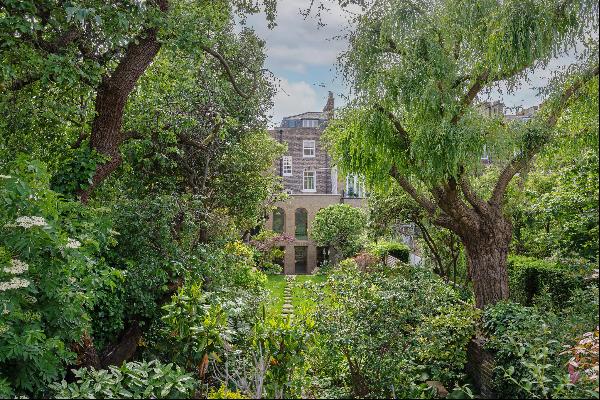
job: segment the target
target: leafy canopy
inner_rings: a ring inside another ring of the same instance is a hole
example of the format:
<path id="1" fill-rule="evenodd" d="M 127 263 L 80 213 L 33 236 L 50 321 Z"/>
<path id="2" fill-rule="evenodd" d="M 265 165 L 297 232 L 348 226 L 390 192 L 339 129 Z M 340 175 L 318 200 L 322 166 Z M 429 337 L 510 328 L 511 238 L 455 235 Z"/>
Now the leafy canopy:
<path id="1" fill-rule="evenodd" d="M 551 58 L 578 41 L 586 43 L 586 54 L 595 54 L 597 47 L 590 38 L 589 28 L 597 25 L 596 4 L 585 1 L 561 2 L 552 1 L 514 0 L 499 2 L 491 0 L 446 0 L 419 2 L 399 0 L 374 0 L 365 14 L 357 18 L 357 27 L 350 37 L 350 48 L 341 58 L 341 67 L 355 94 L 355 98 L 328 129 L 332 152 L 345 170 L 364 173 L 372 183 L 387 179 L 393 166 L 406 177 L 414 177 L 429 185 L 477 168 L 483 145 L 510 156 L 515 149 L 525 149 L 531 140 L 544 135 L 537 126 L 532 129 L 516 129 L 497 119 L 484 118 L 472 104 L 476 94 L 502 81 L 508 82 L 509 91 L 517 89 L 516 83 L 537 67 L 545 67 Z"/>

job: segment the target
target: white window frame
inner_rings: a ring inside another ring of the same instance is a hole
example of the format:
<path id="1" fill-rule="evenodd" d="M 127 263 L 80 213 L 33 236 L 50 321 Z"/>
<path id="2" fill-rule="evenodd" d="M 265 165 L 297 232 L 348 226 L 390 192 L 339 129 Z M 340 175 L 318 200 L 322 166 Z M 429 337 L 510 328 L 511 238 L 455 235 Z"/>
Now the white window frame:
<path id="1" fill-rule="evenodd" d="M 318 128 L 319 124 L 319 120 L 317 119 L 302 119 L 302 127 L 305 128 Z"/>
<path id="2" fill-rule="evenodd" d="M 292 156 L 283 156 L 282 167 L 282 176 L 287 177 L 292 176 L 293 174 Z"/>
<path id="3" fill-rule="evenodd" d="M 351 185 L 352 187 L 353 191 L 353 196 L 360 198 L 365 197 L 365 193 L 364 180 L 357 175 L 353 174 L 349 174 L 346 178 L 346 194 L 348 197 L 350 190 Z"/>
<path id="4" fill-rule="evenodd" d="M 303 178 L 302 180 L 303 188 L 302 192 L 316 192 L 316 171 L 314 170 L 306 170 L 304 171 L 303 172 Z M 307 188 L 307 179 L 311 174 L 312 176 L 312 188 Z"/>
<path id="5" fill-rule="evenodd" d="M 303 157 L 306 158 L 314 158 L 316 155 L 316 141 L 314 140 L 303 140 Z M 308 149 L 308 154 L 307 152 Z"/>

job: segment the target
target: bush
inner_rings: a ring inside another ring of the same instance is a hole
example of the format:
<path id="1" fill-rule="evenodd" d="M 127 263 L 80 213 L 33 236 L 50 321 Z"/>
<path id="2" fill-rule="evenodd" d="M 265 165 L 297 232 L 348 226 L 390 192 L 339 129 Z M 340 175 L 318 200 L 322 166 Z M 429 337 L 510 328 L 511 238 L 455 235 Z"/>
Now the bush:
<path id="1" fill-rule="evenodd" d="M 188 374 L 181 367 L 171 364 L 162 365 L 159 361 L 124 363 L 121 367 L 111 367 L 107 370 L 99 370 L 83 368 L 75 371 L 76 382 L 68 383 L 64 380 L 60 383 L 56 383 L 49 385 L 56 398 L 69 399 L 98 398 L 124 398 L 139 399 L 143 398 L 174 399 L 191 398 L 194 394 L 197 384 L 192 374 Z"/>
<path id="2" fill-rule="evenodd" d="M 594 395 L 594 384 L 587 379 L 576 383 L 572 382 L 567 366 L 568 356 L 563 354 L 564 346 L 573 344 L 575 337 L 571 332 L 571 326 L 564 327 L 569 314 L 580 313 L 579 309 L 570 307 L 565 310 L 563 315 L 557 315 L 550 312 L 542 313 L 535 307 L 525 307 L 519 304 L 508 302 L 500 302 L 486 310 L 483 317 L 483 329 L 488 338 L 486 348 L 494 353 L 495 360 L 497 367 L 494 372 L 494 389 L 500 398 L 579 398 L 598 397 L 597 391 Z M 595 307 L 595 318 L 587 316 L 588 324 L 597 324 L 597 301 Z M 595 380 L 595 389 L 597 390 L 599 380 Z"/>
<path id="3" fill-rule="evenodd" d="M 73 346 L 91 331 L 91 311 L 97 302 L 96 288 L 110 286 L 118 272 L 110 268 L 96 256 L 98 251 L 112 242 L 109 224 L 77 202 L 67 202 L 49 188 L 50 177 L 44 164 L 19 157 L 9 175 L 0 175 L 0 366 L 2 386 L 8 381 L 16 395 L 27 394 L 43 396 L 49 383 L 63 377 L 67 366 L 77 361 Z"/>
<path id="4" fill-rule="evenodd" d="M 309 292 L 315 306 L 306 317 L 308 323 L 315 330 L 317 345 L 312 349 L 311 366 L 315 384 L 320 387 L 307 390 L 317 393 L 329 393 L 335 388 L 338 396 L 340 388 L 346 392 L 342 396 L 385 398 L 394 394 L 398 397 L 418 398 L 430 394 L 425 381 L 438 380 L 448 387 L 463 380 L 467 345 L 474 333 L 476 310 L 470 305 L 460 301 L 456 293 L 431 271 L 400 264 L 398 268 L 377 267 L 367 274 L 359 271 L 352 260 L 342 262 L 323 284 Z"/>
<path id="5" fill-rule="evenodd" d="M 366 217 L 364 211 L 346 204 L 333 204 L 319 211 L 316 215 L 312 225 L 311 237 L 318 246 L 329 247 L 334 251 L 333 257 L 338 259 L 355 255 L 361 249 L 362 245 L 361 241 L 366 227 Z"/>
<path id="6" fill-rule="evenodd" d="M 368 246 L 369 251 L 374 255 L 384 261 L 388 255 L 396 258 L 402 262 L 407 263 L 409 262 L 410 248 L 403 243 L 394 241 L 379 241 Z"/>
<path id="7" fill-rule="evenodd" d="M 268 274 L 280 274 L 283 270 L 283 261 L 285 253 L 280 247 L 294 242 L 294 238 L 288 234 L 283 233 L 279 234 L 269 230 L 263 230 L 250 239 L 250 244 L 255 250 L 255 258 L 257 266 L 260 270 Z"/>
<path id="8" fill-rule="evenodd" d="M 562 305 L 570 298 L 574 290 L 584 286 L 584 280 L 576 275 L 567 268 L 557 263 L 530 257 L 510 255 L 508 260 L 509 274 L 509 282 L 512 300 L 527 306 L 531 306 L 535 297 L 546 291 L 548 292 L 554 305 Z"/>

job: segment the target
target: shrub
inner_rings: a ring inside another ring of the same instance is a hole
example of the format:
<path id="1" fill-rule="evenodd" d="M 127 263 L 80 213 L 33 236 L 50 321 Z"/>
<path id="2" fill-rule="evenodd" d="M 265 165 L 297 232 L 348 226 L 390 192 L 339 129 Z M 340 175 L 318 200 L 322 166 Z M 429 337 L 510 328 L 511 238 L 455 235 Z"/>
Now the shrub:
<path id="1" fill-rule="evenodd" d="M 96 289 L 110 284 L 116 272 L 95 256 L 97 251 L 112 241 L 108 225 L 92 211 L 86 210 L 79 203 L 65 201 L 49 188 L 49 175 L 44 164 L 19 157 L 9 175 L 0 175 L 0 371 L 17 395 L 25 393 L 41 396 L 45 393 L 48 383 L 63 377 L 67 365 L 76 363 L 76 355 L 70 348 L 91 330 L 90 314 L 97 300 Z"/>
<path id="2" fill-rule="evenodd" d="M 335 204 L 327 207 L 319 211 L 316 215 L 312 225 L 311 237 L 318 246 L 331 247 L 334 253 L 334 257 L 338 259 L 355 255 L 360 250 L 362 237 L 366 228 L 366 218 L 365 214 L 362 210 L 346 204 Z"/>
<path id="3" fill-rule="evenodd" d="M 70 399 L 91 398 L 125 398 L 138 399 L 142 398 L 175 399 L 191 398 L 194 394 L 197 384 L 192 374 L 188 374 L 180 367 L 170 363 L 165 365 L 156 360 L 148 362 L 128 362 L 119 367 L 111 367 L 107 370 L 99 370 L 83 368 L 74 371 L 76 382 L 68 383 L 64 380 L 60 383 L 51 384 L 49 389 L 53 390 L 56 398 Z"/>
<path id="4" fill-rule="evenodd" d="M 223 383 L 217 391 L 213 387 L 209 392 L 207 398 L 210 399 L 246 399 L 246 397 L 238 391 L 230 391 Z"/>
<path id="5" fill-rule="evenodd" d="M 374 255 L 384 261 L 388 255 L 392 256 L 396 258 L 402 262 L 409 263 L 410 248 L 403 243 L 394 241 L 379 241 L 368 246 L 369 251 Z"/>
<path id="6" fill-rule="evenodd" d="M 372 254 L 367 252 L 362 252 L 354 257 L 354 261 L 356 262 L 358 269 L 364 272 L 371 271 L 380 261 L 380 259 Z"/>
<path id="7" fill-rule="evenodd" d="M 509 272 L 509 282 L 512 300 L 527 306 L 533 305 L 534 297 L 541 294 L 545 291 L 548 292 L 554 305 L 562 305 L 570 298 L 574 290 L 584 286 L 584 281 L 567 268 L 557 263 L 530 257 L 511 255 L 508 260 Z"/>
<path id="8" fill-rule="evenodd" d="M 306 318 L 315 331 L 318 345 L 314 347 L 311 362 L 312 374 L 319 386 L 318 391 L 331 392 L 329 385 L 347 390 L 345 396 L 362 397 L 388 397 L 392 396 L 413 398 L 431 394 L 424 381 L 431 379 L 442 381 L 448 388 L 464 379 L 463 371 L 466 360 L 466 347 L 474 332 L 476 310 L 471 306 L 460 301 L 454 291 L 430 271 L 401 264 L 398 268 L 377 267 L 367 274 L 359 271 L 351 262 L 347 266 L 342 263 L 328 278 L 326 282 L 309 292 L 315 305 Z"/>
<path id="9" fill-rule="evenodd" d="M 494 372 L 494 387 L 498 395 L 503 398 L 559 398 L 563 397 L 578 398 L 597 397 L 597 393 L 593 396 L 594 386 L 589 380 L 583 380 L 576 384 L 572 382 L 567 365 L 568 357 L 561 353 L 565 344 L 572 343 L 573 339 L 569 330 L 563 328 L 566 319 L 565 315 L 556 315 L 550 312 L 543 314 L 536 308 L 509 302 L 500 302 L 486 310 L 483 316 L 483 329 L 488 338 L 486 348 L 494 353 L 497 366 Z M 597 323 L 597 302 L 596 304 L 596 321 L 592 320 L 588 323 Z M 571 313 L 575 311 L 572 307 L 564 312 Z"/>
<path id="10" fill-rule="evenodd" d="M 201 377 L 205 377 L 210 357 L 215 358 L 222 354 L 225 344 L 230 338 L 230 331 L 227 327 L 227 315 L 218 302 L 210 302 L 211 293 L 202 291 L 198 284 L 189 284 L 182 287 L 177 294 L 173 296 L 171 302 L 163 307 L 164 337 L 170 341 L 170 350 L 172 358 L 188 369 L 198 368 L 198 372 Z"/>
<path id="11" fill-rule="evenodd" d="M 278 247 L 291 243 L 294 241 L 293 237 L 288 234 L 283 233 L 281 234 L 268 230 L 263 230 L 250 240 L 250 245 L 256 250 L 255 255 L 256 264 L 260 270 L 268 274 L 277 274 L 281 273 L 283 269 L 282 265 L 285 252 Z"/>

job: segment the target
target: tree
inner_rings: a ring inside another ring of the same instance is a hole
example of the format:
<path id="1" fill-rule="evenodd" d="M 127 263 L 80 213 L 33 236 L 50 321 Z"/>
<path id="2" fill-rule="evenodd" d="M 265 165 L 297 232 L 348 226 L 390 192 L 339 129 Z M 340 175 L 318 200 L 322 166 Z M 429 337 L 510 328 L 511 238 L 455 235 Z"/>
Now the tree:
<path id="1" fill-rule="evenodd" d="M 352 84 L 356 97 L 328 128 L 331 151 L 343 170 L 364 174 L 371 184 L 385 186 L 394 181 L 414 199 L 436 225 L 449 229 L 459 236 L 465 248 L 477 306 L 481 308 L 509 297 L 506 261 L 512 236 L 512 224 L 504 209 L 505 195 L 512 178 L 527 168 L 536 154 L 560 132 L 560 117 L 587 87 L 598 85 L 597 43 L 591 27 L 597 26 L 597 3 L 584 1 L 532 1 L 448 0 L 434 1 L 422 6 L 418 3 L 398 0 L 374 1 L 365 14 L 357 18 L 357 27 L 350 37 L 351 47 L 341 60 L 345 76 Z M 550 94 L 534 119 L 524 124 L 509 124 L 498 118 L 487 118 L 478 111 L 475 101 L 479 93 L 504 80 L 513 91 L 518 81 L 536 68 L 547 66 L 550 58 L 575 41 L 588 43 L 585 59 L 571 66 L 568 73 L 557 76 L 545 91 Z M 502 167 L 489 194 L 477 193 L 472 186 L 472 179 L 480 168 L 480 157 L 484 145 L 495 152 Z"/>
<path id="2" fill-rule="evenodd" d="M 463 250 L 457 235 L 445 228 L 440 228 L 432 224 L 427 213 L 405 192 L 399 186 L 392 186 L 389 191 L 372 192 L 368 200 L 369 206 L 369 227 L 374 235 L 384 236 L 400 223 L 412 223 L 420 230 L 420 242 L 424 245 L 423 252 L 423 257 L 432 264 L 434 272 L 439 275 L 447 282 L 451 279 L 454 284 L 458 284 L 460 279 L 467 281 L 463 259 Z"/>
<path id="3" fill-rule="evenodd" d="M 344 257 L 349 257 L 355 254 L 360 248 L 360 241 L 366 227 L 366 217 L 363 211 L 346 204 L 335 204 L 327 207 L 319 211 L 316 215 L 312 225 L 311 236 L 318 246 L 324 246 L 331 247 L 334 253 L 334 260 L 341 256 Z"/>
<path id="4" fill-rule="evenodd" d="M 122 164 L 120 149 L 122 144 L 138 135 L 123 129 L 123 120 L 126 103 L 137 82 L 154 60 L 164 43 L 171 43 L 189 52 L 200 51 L 217 60 L 221 69 L 241 97 L 248 98 L 252 93 L 243 84 L 255 82 L 263 72 L 230 65 L 225 55 L 227 38 L 231 36 L 232 22 L 235 14 L 255 13 L 260 10 L 256 3 L 243 1 L 187 2 L 172 0 L 155 0 L 147 2 L 127 1 L 112 3 L 95 0 L 89 0 L 76 4 L 46 0 L 42 1 L 6 2 L 0 3 L 0 17 L 5 22 L 1 25 L 0 34 L 3 44 L 0 56 L 4 65 L 0 86 L 7 103 L 15 97 L 15 91 L 28 90 L 32 92 L 59 92 L 64 101 L 55 103 L 57 115 L 78 116 L 70 122 L 78 126 L 79 138 L 73 140 L 73 146 L 81 146 L 84 142 L 92 149 L 105 156 L 105 161 L 98 164 L 89 186 L 79 193 L 85 203 L 94 189 Z M 272 23 L 275 4 L 273 0 L 266 0 L 264 4 L 268 18 Z M 8 130 L 18 127 L 20 123 L 9 123 Z M 86 109 L 93 97 L 94 111 Z M 79 111 L 73 104 L 82 105 Z"/>

